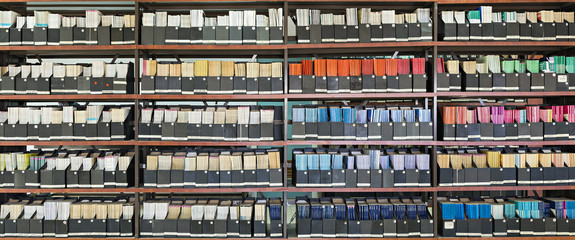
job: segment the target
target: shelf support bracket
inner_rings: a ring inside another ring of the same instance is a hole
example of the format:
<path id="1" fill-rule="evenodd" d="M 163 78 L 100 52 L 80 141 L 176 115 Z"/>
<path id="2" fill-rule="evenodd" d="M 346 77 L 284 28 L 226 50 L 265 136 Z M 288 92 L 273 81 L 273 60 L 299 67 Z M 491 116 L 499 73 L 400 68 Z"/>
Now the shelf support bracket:
<path id="1" fill-rule="evenodd" d="M 534 59 L 534 58 L 537 53 L 537 51 L 533 51 L 532 55 L 531 56 L 530 55 L 528 59 Z"/>
<path id="2" fill-rule="evenodd" d="M 112 58 L 111 64 L 114 64 L 119 56 L 119 55 L 117 52 L 116 54 L 113 59 Z"/>
<path id="3" fill-rule="evenodd" d="M 502 103 L 501 106 L 504 106 L 506 104 L 508 99 L 506 98 L 505 98 Z"/>
<path id="4" fill-rule="evenodd" d="M 482 107 L 485 107 L 485 104 L 483 100 L 481 99 L 483 98 L 478 98 L 478 100 Z"/>
<path id="5" fill-rule="evenodd" d="M 42 63 L 42 61 L 41 57 L 37 54 L 35 56 L 37 60 L 41 63 Z"/>
<path id="6" fill-rule="evenodd" d="M 174 57 L 177 61 L 180 65 L 182 62 L 178 55 L 176 54 L 175 53 Z"/>
<path id="7" fill-rule="evenodd" d="M 64 145 L 59 145 L 58 149 L 56 150 L 58 151 L 62 150 L 63 146 Z"/>
<path id="8" fill-rule="evenodd" d="M 451 54 L 453 59 L 455 60 L 459 60 L 458 59 L 455 53 L 453 52 L 455 51 L 450 51 L 450 55 Z"/>

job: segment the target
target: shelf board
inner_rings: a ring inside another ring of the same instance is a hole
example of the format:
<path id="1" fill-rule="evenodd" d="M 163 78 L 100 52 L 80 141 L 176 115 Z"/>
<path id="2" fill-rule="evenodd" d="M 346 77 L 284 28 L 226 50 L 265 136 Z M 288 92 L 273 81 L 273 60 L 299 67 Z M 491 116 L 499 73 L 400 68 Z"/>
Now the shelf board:
<path id="1" fill-rule="evenodd" d="M 439 146 L 445 146 L 443 145 L 450 146 L 507 146 L 514 145 L 537 146 L 548 146 L 571 145 L 575 145 L 575 141 L 566 140 L 562 141 L 437 141 L 432 144 Z"/>
<path id="2" fill-rule="evenodd" d="M 139 188 L 59 188 L 49 189 L 45 188 L 37 189 L 19 189 L 1 188 L 0 192 L 5 193 L 131 193 L 140 192 Z"/>
<path id="3" fill-rule="evenodd" d="M 122 141 L 0 141 L 0 146 L 26 146 L 30 145 L 41 146 L 57 146 L 61 145 L 66 146 L 66 145 L 81 146 L 87 146 L 91 145 L 100 146 L 110 146 L 114 145 L 123 146 L 131 146 L 136 145 L 137 142 L 133 140 L 124 140 Z"/>
<path id="4" fill-rule="evenodd" d="M 138 99 L 145 100 L 206 100 L 265 100 L 279 100 L 283 99 L 288 95 L 284 94 L 229 94 L 213 95 L 214 94 L 207 95 L 154 95 L 150 94 L 148 95 L 144 94 L 142 95 L 137 95 Z"/>
<path id="5" fill-rule="evenodd" d="M 134 94 L 103 94 L 99 95 L 0 95 L 0 100 L 20 100 L 25 101 L 48 100 L 52 100 L 56 101 L 65 100 L 84 100 L 89 101 L 93 100 L 104 101 L 127 100 L 134 100 L 138 98 L 138 95 Z"/>
<path id="6" fill-rule="evenodd" d="M 319 140 L 289 140 L 286 142 L 288 146 L 291 145 L 425 145 L 435 145 L 434 141 L 341 141 Z"/>
<path id="7" fill-rule="evenodd" d="M 513 4 L 520 3 L 555 3 L 562 2 L 561 0 L 557 1 L 551 0 L 437 0 L 438 4 L 485 4 L 506 3 L 515 3 Z"/>
<path id="8" fill-rule="evenodd" d="M 435 95 L 439 97 L 450 98 L 448 97 L 454 98 L 483 97 L 544 97 L 567 96 L 575 96 L 575 91 L 561 91 L 557 92 L 437 92 Z"/>
<path id="9" fill-rule="evenodd" d="M 214 141 L 200 141 L 202 142 L 194 141 L 138 141 L 138 145 L 143 146 L 285 146 L 285 142 L 281 141 L 248 141 L 232 142 L 218 141 L 220 142 Z"/>
<path id="10" fill-rule="evenodd" d="M 434 96 L 434 93 L 429 93 L 424 93 L 354 93 L 332 94 L 323 94 L 319 93 L 313 94 L 288 94 L 286 95 L 288 99 L 301 100 L 336 100 L 343 99 L 341 100 L 350 99 L 386 99 L 409 98 L 430 98 Z"/>
<path id="11" fill-rule="evenodd" d="M 563 185 L 557 186 L 558 185 L 550 186 L 552 185 L 548 186 L 475 186 L 453 187 L 435 187 L 433 191 L 441 192 L 456 191 L 514 191 L 519 190 L 517 191 L 530 190 L 575 190 L 575 186 L 567 186 Z"/>
<path id="12" fill-rule="evenodd" d="M 226 193 L 249 192 L 282 192 L 286 191 L 286 188 L 280 187 L 269 187 L 267 188 L 139 188 L 137 192 L 146 193 L 214 193 L 212 192 L 221 193 Z"/>
<path id="13" fill-rule="evenodd" d="M 418 187 L 396 188 L 303 188 L 289 187 L 286 192 L 432 192 L 436 191 L 436 188 L 430 187 Z"/>

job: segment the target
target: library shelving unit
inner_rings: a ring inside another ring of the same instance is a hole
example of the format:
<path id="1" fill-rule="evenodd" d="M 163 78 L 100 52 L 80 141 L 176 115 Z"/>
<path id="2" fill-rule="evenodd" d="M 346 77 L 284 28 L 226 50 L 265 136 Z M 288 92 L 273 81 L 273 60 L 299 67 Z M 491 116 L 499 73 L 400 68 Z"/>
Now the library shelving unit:
<path id="1" fill-rule="evenodd" d="M 129 147 L 135 150 L 135 186 L 130 188 L 76 189 L 0 189 L 4 201 L 9 194 L 26 193 L 57 193 L 68 194 L 85 193 L 132 194 L 136 197 L 135 217 L 139 217 L 140 204 L 147 194 L 160 193 L 230 193 L 253 192 L 283 192 L 284 230 L 283 239 L 296 238 L 288 235 L 288 222 L 291 216 L 287 216 L 288 193 L 297 192 L 419 192 L 429 195 L 433 209 L 434 229 L 434 239 L 439 239 L 438 228 L 439 222 L 437 197 L 439 192 L 484 191 L 532 191 L 575 190 L 575 186 L 518 186 L 438 187 L 436 152 L 438 146 L 574 146 L 575 141 L 538 141 L 482 142 L 443 141 L 438 138 L 438 108 L 446 103 L 438 100 L 462 98 L 530 98 L 541 103 L 546 99 L 561 98 L 568 103 L 575 96 L 575 92 L 437 92 L 436 59 L 438 55 L 459 53 L 554 54 L 570 55 L 575 54 L 575 41 L 531 42 L 509 42 L 503 41 L 481 42 L 445 42 L 438 39 L 438 17 L 440 9 L 470 9 L 482 5 L 493 5 L 494 9 L 516 7 L 523 9 L 575 9 L 572 0 L 553 1 L 541 0 L 234 0 L 144 0 L 120 1 L 120 5 L 113 1 L 95 0 L 85 2 L 62 0 L 0 0 L 0 8 L 25 14 L 33 12 L 28 8 L 45 8 L 49 11 L 67 13 L 64 8 L 77 6 L 70 12 L 81 13 L 84 7 L 95 9 L 102 7 L 113 9 L 121 6 L 125 10 L 104 10 L 112 13 L 129 12 L 136 15 L 135 41 L 139 44 L 140 20 L 143 12 L 156 10 L 183 11 L 189 9 L 246 9 L 274 7 L 284 9 L 284 22 L 297 8 L 340 9 L 347 7 L 362 7 L 403 9 L 412 10 L 419 7 L 432 8 L 433 28 L 433 40 L 428 42 L 335 43 L 331 44 L 295 44 L 287 35 L 287 28 L 284 28 L 284 44 L 276 45 L 84 45 L 58 46 L 0 46 L 0 65 L 25 62 L 27 58 L 129 58 L 135 65 L 135 93 L 115 95 L 0 95 L 1 107 L 16 106 L 29 101 L 40 102 L 133 102 L 135 122 L 139 119 L 140 108 L 161 101 L 266 101 L 283 103 L 283 141 L 263 142 L 214 142 L 138 141 L 138 124 L 135 124 L 135 140 L 117 141 L 1 141 L 0 147 L 7 150 L 21 150 L 26 146 L 116 146 Z M 409 188 L 295 188 L 288 180 L 288 146 L 296 145 L 401 145 L 430 146 L 432 179 L 431 187 Z M 386 99 L 419 99 L 419 104 L 428 103 L 433 112 L 434 137 L 432 141 L 300 141 L 290 140 L 288 133 L 288 101 L 381 100 Z M 151 147 L 166 147 L 171 146 L 283 146 L 283 187 L 259 188 L 142 188 L 140 169 L 145 155 Z M 296 57 L 390 54 L 396 51 L 427 57 L 431 67 L 428 71 L 431 86 L 426 93 L 288 94 L 288 59 Z M 282 58 L 284 65 L 284 94 L 257 95 L 139 95 L 140 68 L 142 59 L 153 58 L 185 58 L 250 57 L 255 54 L 261 57 Z M 565 237 L 535 237 L 531 240 L 574 240 L 575 236 Z M 134 237 L 117 239 L 140 239 L 139 221 L 136 221 Z M 506 237 L 510 240 L 526 239 L 518 237 Z M 97 239 L 93 238 L 68 238 L 73 239 Z M 471 240 L 480 238 L 464 238 Z"/>

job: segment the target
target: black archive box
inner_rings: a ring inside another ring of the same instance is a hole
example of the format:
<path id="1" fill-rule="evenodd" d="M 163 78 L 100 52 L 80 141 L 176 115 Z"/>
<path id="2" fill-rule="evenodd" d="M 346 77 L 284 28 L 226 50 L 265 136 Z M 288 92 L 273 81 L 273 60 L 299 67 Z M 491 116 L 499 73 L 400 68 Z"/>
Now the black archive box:
<path id="1" fill-rule="evenodd" d="M 442 92 L 449 91 L 450 87 L 450 74 L 446 73 L 436 73 L 437 75 L 437 91 Z"/>
<path id="2" fill-rule="evenodd" d="M 396 41 L 396 24 L 382 24 L 383 34 L 383 41 Z"/>
<path id="3" fill-rule="evenodd" d="M 408 24 L 396 24 L 395 27 L 395 39 L 400 42 L 403 41 L 408 41 L 409 39 L 409 37 Z"/>
<path id="4" fill-rule="evenodd" d="M 215 44 L 218 45 L 228 45 L 229 43 L 229 27 L 227 26 L 216 26 L 216 35 Z"/>
<path id="5" fill-rule="evenodd" d="M 467 23 L 460 23 L 456 24 L 457 26 L 457 41 L 469 41 L 470 39 L 470 24 L 466 22 Z"/>
<path id="6" fill-rule="evenodd" d="M 6 46 L 10 45 L 10 28 L 7 28 L 0 30 L 0 46 Z"/>
<path id="7" fill-rule="evenodd" d="M 456 41 L 458 36 L 457 33 L 457 24 L 455 23 L 445 23 L 442 21 L 441 20 L 441 24 L 443 32 L 443 40 L 446 41 Z"/>
<path id="8" fill-rule="evenodd" d="M 480 23 L 469 23 L 469 40 L 472 41 L 481 41 L 483 38 L 482 28 L 482 24 Z"/>

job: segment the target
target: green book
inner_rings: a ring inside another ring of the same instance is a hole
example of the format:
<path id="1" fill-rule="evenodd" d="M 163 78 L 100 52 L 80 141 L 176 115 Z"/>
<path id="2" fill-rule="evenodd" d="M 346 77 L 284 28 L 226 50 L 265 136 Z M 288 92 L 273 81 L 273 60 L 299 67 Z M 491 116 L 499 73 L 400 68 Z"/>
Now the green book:
<path id="1" fill-rule="evenodd" d="M 569 73 L 575 73 L 575 57 L 566 57 L 566 72 Z"/>
<path id="2" fill-rule="evenodd" d="M 514 73 L 515 64 L 514 61 L 510 60 L 507 60 L 502 62 L 502 69 L 504 73 Z"/>
<path id="3" fill-rule="evenodd" d="M 519 73 L 526 73 L 526 63 L 524 62 L 518 61 L 520 60 L 516 60 L 514 61 L 515 63 L 515 70 Z"/>
<path id="4" fill-rule="evenodd" d="M 531 73 L 539 73 L 539 60 L 526 60 L 527 68 L 527 70 Z"/>
<path id="5" fill-rule="evenodd" d="M 553 59 L 553 67 L 555 72 L 559 74 L 564 74 L 565 72 L 566 64 L 565 60 L 566 62 L 565 56 L 554 56 Z"/>

